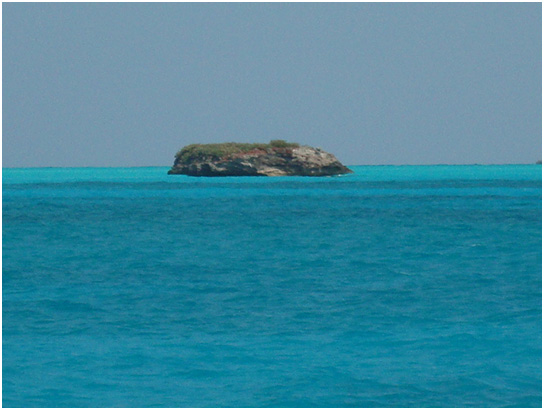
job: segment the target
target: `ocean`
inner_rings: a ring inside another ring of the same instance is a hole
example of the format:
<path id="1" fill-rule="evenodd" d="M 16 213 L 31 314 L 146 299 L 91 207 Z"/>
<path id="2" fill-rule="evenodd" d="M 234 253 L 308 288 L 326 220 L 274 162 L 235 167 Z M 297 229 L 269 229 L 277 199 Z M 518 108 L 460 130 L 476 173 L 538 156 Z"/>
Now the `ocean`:
<path id="1" fill-rule="evenodd" d="M 199 178 L 166 174 L 168 167 L 3 169 L 2 386 L 3 407 L 542 407 L 542 169 L 540 165 L 476 166 L 356 166 L 352 175 L 333 177 L 263 177 Z"/>

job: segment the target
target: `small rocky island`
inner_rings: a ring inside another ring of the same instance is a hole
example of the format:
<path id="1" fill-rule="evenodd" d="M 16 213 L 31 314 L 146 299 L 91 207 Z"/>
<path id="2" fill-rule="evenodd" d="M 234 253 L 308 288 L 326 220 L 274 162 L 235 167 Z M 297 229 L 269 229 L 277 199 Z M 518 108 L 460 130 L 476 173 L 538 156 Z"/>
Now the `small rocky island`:
<path id="1" fill-rule="evenodd" d="M 210 144 L 194 144 L 183 147 L 176 155 L 173 167 L 169 170 L 167 174 L 180 174 L 192 176 L 326 176 L 348 174 L 353 172 L 337 160 L 335 156 L 318 148 L 291 143 L 281 140 L 273 140 L 268 143 L 232 143 Z"/>

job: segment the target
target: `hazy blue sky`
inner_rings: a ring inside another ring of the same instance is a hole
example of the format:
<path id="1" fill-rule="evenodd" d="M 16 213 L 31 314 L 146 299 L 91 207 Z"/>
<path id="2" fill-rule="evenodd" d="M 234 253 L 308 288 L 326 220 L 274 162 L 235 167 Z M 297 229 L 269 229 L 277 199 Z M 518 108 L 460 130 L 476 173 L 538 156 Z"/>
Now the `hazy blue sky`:
<path id="1" fill-rule="evenodd" d="M 288 140 L 323 147 L 348 164 L 531 163 L 542 157 L 541 3 L 480 4 L 443 3 L 251 4 L 3 3 L 3 166 L 119 166 L 172 165 L 174 153 L 185 144 L 203 142 Z"/>

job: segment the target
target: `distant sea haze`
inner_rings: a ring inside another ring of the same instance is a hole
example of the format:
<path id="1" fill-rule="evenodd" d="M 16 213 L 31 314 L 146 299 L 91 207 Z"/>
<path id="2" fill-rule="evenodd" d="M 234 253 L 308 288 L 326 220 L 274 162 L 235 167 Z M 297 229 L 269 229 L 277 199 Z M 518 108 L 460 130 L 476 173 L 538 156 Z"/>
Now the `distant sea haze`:
<path id="1" fill-rule="evenodd" d="M 249 177 L 199 178 L 166 174 L 169 167 L 3 169 L 3 407 L 542 407 L 542 169 L 540 165 L 508 165 L 504 166 L 354 166 L 354 174 L 332 177 Z"/>

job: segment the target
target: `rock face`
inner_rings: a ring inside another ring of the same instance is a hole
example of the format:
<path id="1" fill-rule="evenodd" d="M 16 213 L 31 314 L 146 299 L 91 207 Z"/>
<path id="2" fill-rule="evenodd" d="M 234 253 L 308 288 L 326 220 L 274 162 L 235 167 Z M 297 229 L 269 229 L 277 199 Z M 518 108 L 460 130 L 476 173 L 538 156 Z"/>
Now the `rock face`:
<path id="1" fill-rule="evenodd" d="M 167 174 L 181 174 L 193 176 L 326 176 L 352 173 L 352 171 L 339 162 L 334 155 L 317 148 L 276 140 L 266 144 L 241 144 L 237 143 L 215 144 L 196 144 L 187 146 L 178 152 L 173 166 Z"/>

